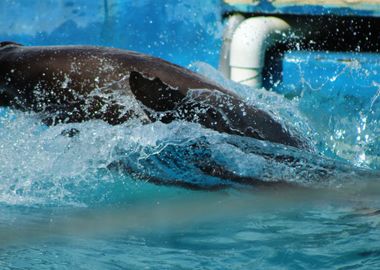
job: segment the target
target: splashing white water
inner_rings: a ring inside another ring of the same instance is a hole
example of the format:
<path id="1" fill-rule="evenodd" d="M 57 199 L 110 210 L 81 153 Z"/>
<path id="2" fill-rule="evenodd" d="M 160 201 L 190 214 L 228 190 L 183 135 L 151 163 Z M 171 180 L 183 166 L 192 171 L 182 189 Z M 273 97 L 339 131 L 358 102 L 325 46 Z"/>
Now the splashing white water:
<path id="1" fill-rule="evenodd" d="M 42 124 L 37 114 L 20 112 L 9 109 L 2 109 L 0 119 L 0 203 L 29 205 L 42 204 L 83 206 L 111 202 L 122 202 L 132 198 L 149 178 L 160 179 L 163 184 L 197 185 L 207 187 L 222 185 L 240 188 L 247 186 L 254 186 L 250 181 L 255 178 L 264 181 L 282 181 L 310 186 L 338 187 L 345 183 L 354 181 L 372 174 L 353 167 L 348 163 L 341 163 L 295 149 L 253 139 L 223 134 L 204 128 L 197 124 L 179 121 L 170 124 L 156 123 L 142 125 L 140 121 L 132 120 L 122 125 L 112 126 L 102 121 L 95 120 L 82 123 L 68 124 L 47 127 Z M 244 87 L 222 78 L 220 74 L 205 64 L 199 63 L 195 66 L 200 72 L 217 81 L 225 87 L 235 91 L 260 108 L 269 111 L 293 132 L 309 138 L 312 133 L 304 117 L 297 108 L 298 100 L 289 101 L 274 93 Z M 212 175 L 202 170 L 202 166 L 220 167 L 232 174 L 234 179 L 227 177 Z M 121 162 L 127 167 L 127 171 L 115 171 L 113 165 Z M 71 137 L 66 135 L 73 129 L 80 132 Z M 244 179 L 251 179 L 246 184 Z"/>

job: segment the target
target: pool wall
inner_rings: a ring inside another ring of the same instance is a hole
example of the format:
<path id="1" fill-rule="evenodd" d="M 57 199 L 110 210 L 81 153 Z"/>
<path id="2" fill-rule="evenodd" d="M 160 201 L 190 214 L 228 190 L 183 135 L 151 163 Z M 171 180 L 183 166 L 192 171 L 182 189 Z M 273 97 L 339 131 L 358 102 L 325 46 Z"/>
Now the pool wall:
<path id="1" fill-rule="evenodd" d="M 379 47 L 380 43 L 380 0 L 361 0 L 355 1 L 333 0 L 320 1 L 310 0 L 224 0 L 224 16 L 230 28 L 225 31 L 223 47 L 225 58 L 221 66 L 229 78 L 252 87 L 263 87 L 292 96 L 301 96 L 304 91 L 320 92 L 324 95 L 334 96 L 338 93 L 348 97 L 363 98 L 367 101 L 379 91 L 379 82 L 377 78 L 380 71 L 379 65 L 380 61 Z M 226 34 L 231 32 L 230 36 L 226 38 Z M 252 55 L 248 59 L 245 55 Z"/>
<path id="2" fill-rule="evenodd" d="M 10 40 L 29 45 L 87 44 L 92 45 L 110 46 L 134 50 L 155 55 L 182 65 L 187 65 L 194 61 L 204 61 L 217 66 L 220 42 L 222 6 L 218 0 L 192 1 L 169 0 L 165 1 L 147 0 L 132 1 L 118 0 L 38 0 L 34 1 L 24 0 L 2 0 L 0 4 L 0 40 Z"/>
<path id="3" fill-rule="evenodd" d="M 265 14 L 286 14 L 309 15 L 326 15 L 349 16 L 363 16 L 380 17 L 380 0 L 302 0 L 223 0 L 226 4 L 226 10 L 245 12 Z"/>

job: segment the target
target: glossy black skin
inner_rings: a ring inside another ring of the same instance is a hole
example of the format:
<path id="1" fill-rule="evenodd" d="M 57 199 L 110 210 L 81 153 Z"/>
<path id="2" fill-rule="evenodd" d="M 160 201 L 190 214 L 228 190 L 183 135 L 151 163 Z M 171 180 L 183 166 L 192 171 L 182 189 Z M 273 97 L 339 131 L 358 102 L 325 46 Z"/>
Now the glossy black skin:
<path id="1" fill-rule="evenodd" d="M 177 119 L 181 119 L 197 123 L 220 132 L 240 135 L 306 149 L 308 145 L 297 137 L 292 135 L 278 122 L 265 112 L 245 103 L 240 97 L 202 76 L 164 60 L 135 52 L 111 48 L 83 46 L 71 46 L 29 47 L 10 42 L 2 42 L 0 48 L 0 104 L 13 106 L 19 109 L 39 112 L 45 117 L 44 122 L 51 125 L 63 122 L 78 122 L 94 119 L 101 119 L 111 124 L 120 124 L 133 117 L 143 118 L 143 122 L 162 121 L 167 123 Z M 103 96 L 117 89 L 126 89 L 121 95 L 133 95 L 139 102 L 145 117 L 131 110 L 125 111 L 122 103 Z M 95 95 L 94 89 L 98 89 Z"/>

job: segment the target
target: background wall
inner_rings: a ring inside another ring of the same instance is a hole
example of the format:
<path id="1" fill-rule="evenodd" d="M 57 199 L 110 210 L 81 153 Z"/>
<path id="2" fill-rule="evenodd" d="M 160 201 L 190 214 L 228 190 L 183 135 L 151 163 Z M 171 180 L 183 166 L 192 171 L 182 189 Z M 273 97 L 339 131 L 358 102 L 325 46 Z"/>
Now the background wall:
<path id="1" fill-rule="evenodd" d="M 215 66 L 217 65 L 222 25 L 221 21 L 222 7 L 221 1 L 217 0 L 188 1 L 178 0 L 50 0 L 1 0 L 0 5 L 0 40 L 12 40 L 28 45 L 84 44 L 111 46 L 139 51 L 152 54 L 183 65 L 187 65 L 194 61 L 205 61 Z"/>

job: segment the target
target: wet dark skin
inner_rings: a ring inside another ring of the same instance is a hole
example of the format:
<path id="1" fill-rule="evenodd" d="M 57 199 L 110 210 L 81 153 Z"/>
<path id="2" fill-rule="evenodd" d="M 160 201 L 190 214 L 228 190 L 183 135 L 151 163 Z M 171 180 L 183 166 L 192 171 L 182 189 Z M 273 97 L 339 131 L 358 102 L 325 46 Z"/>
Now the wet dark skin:
<path id="1" fill-rule="evenodd" d="M 158 58 L 134 52 L 111 48 L 84 46 L 70 46 L 30 47 L 11 42 L 0 42 L 0 105 L 13 107 L 21 110 L 39 112 L 42 116 L 43 122 L 49 125 L 73 122 L 80 122 L 93 119 L 101 119 L 113 125 L 124 123 L 132 118 L 138 118 L 144 123 L 159 121 L 169 123 L 175 119 L 198 123 L 205 127 L 224 133 L 244 136 L 309 150 L 307 144 L 297 137 L 292 135 L 278 122 L 267 113 L 244 102 L 239 96 L 202 76 L 191 71 Z M 295 187 L 293 185 L 276 180 L 266 181 L 250 177 L 243 177 L 216 163 L 211 157 L 206 155 L 190 160 L 202 173 L 230 181 L 230 184 L 211 185 L 195 184 L 179 179 L 161 179 L 148 175 L 142 175 L 126 164 L 115 163 L 108 166 L 112 170 L 121 170 L 157 184 L 174 185 L 193 189 L 216 190 L 231 187 L 235 183 L 258 187 Z M 124 97 L 132 97 L 137 107 L 126 106 Z M 71 130 L 62 134 L 69 137 L 78 135 L 79 130 Z M 190 148 L 207 150 L 210 146 L 195 144 Z"/>
<path id="2" fill-rule="evenodd" d="M 301 148 L 308 148 L 298 137 L 293 136 L 278 122 L 265 112 L 245 103 L 239 96 L 202 76 L 191 71 L 158 58 L 134 52 L 111 48 L 84 46 L 24 46 L 11 42 L 0 42 L 0 75 L 1 105 L 9 105 L 22 110 L 40 112 L 44 117 L 44 122 L 49 125 L 65 122 L 80 122 L 92 119 L 101 119 L 111 124 L 120 124 L 134 117 L 142 116 L 131 109 L 126 110 L 122 103 L 106 97 L 116 89 L 127 89 L 120 95 L 133 95 L 140 104 L 141 110 L 146 115 L 142 122 L 151 122 L 159 120 L 166 123 L 178 119 L 199 123 L 205 127 L 221 132 L 245 136 Z"/>

